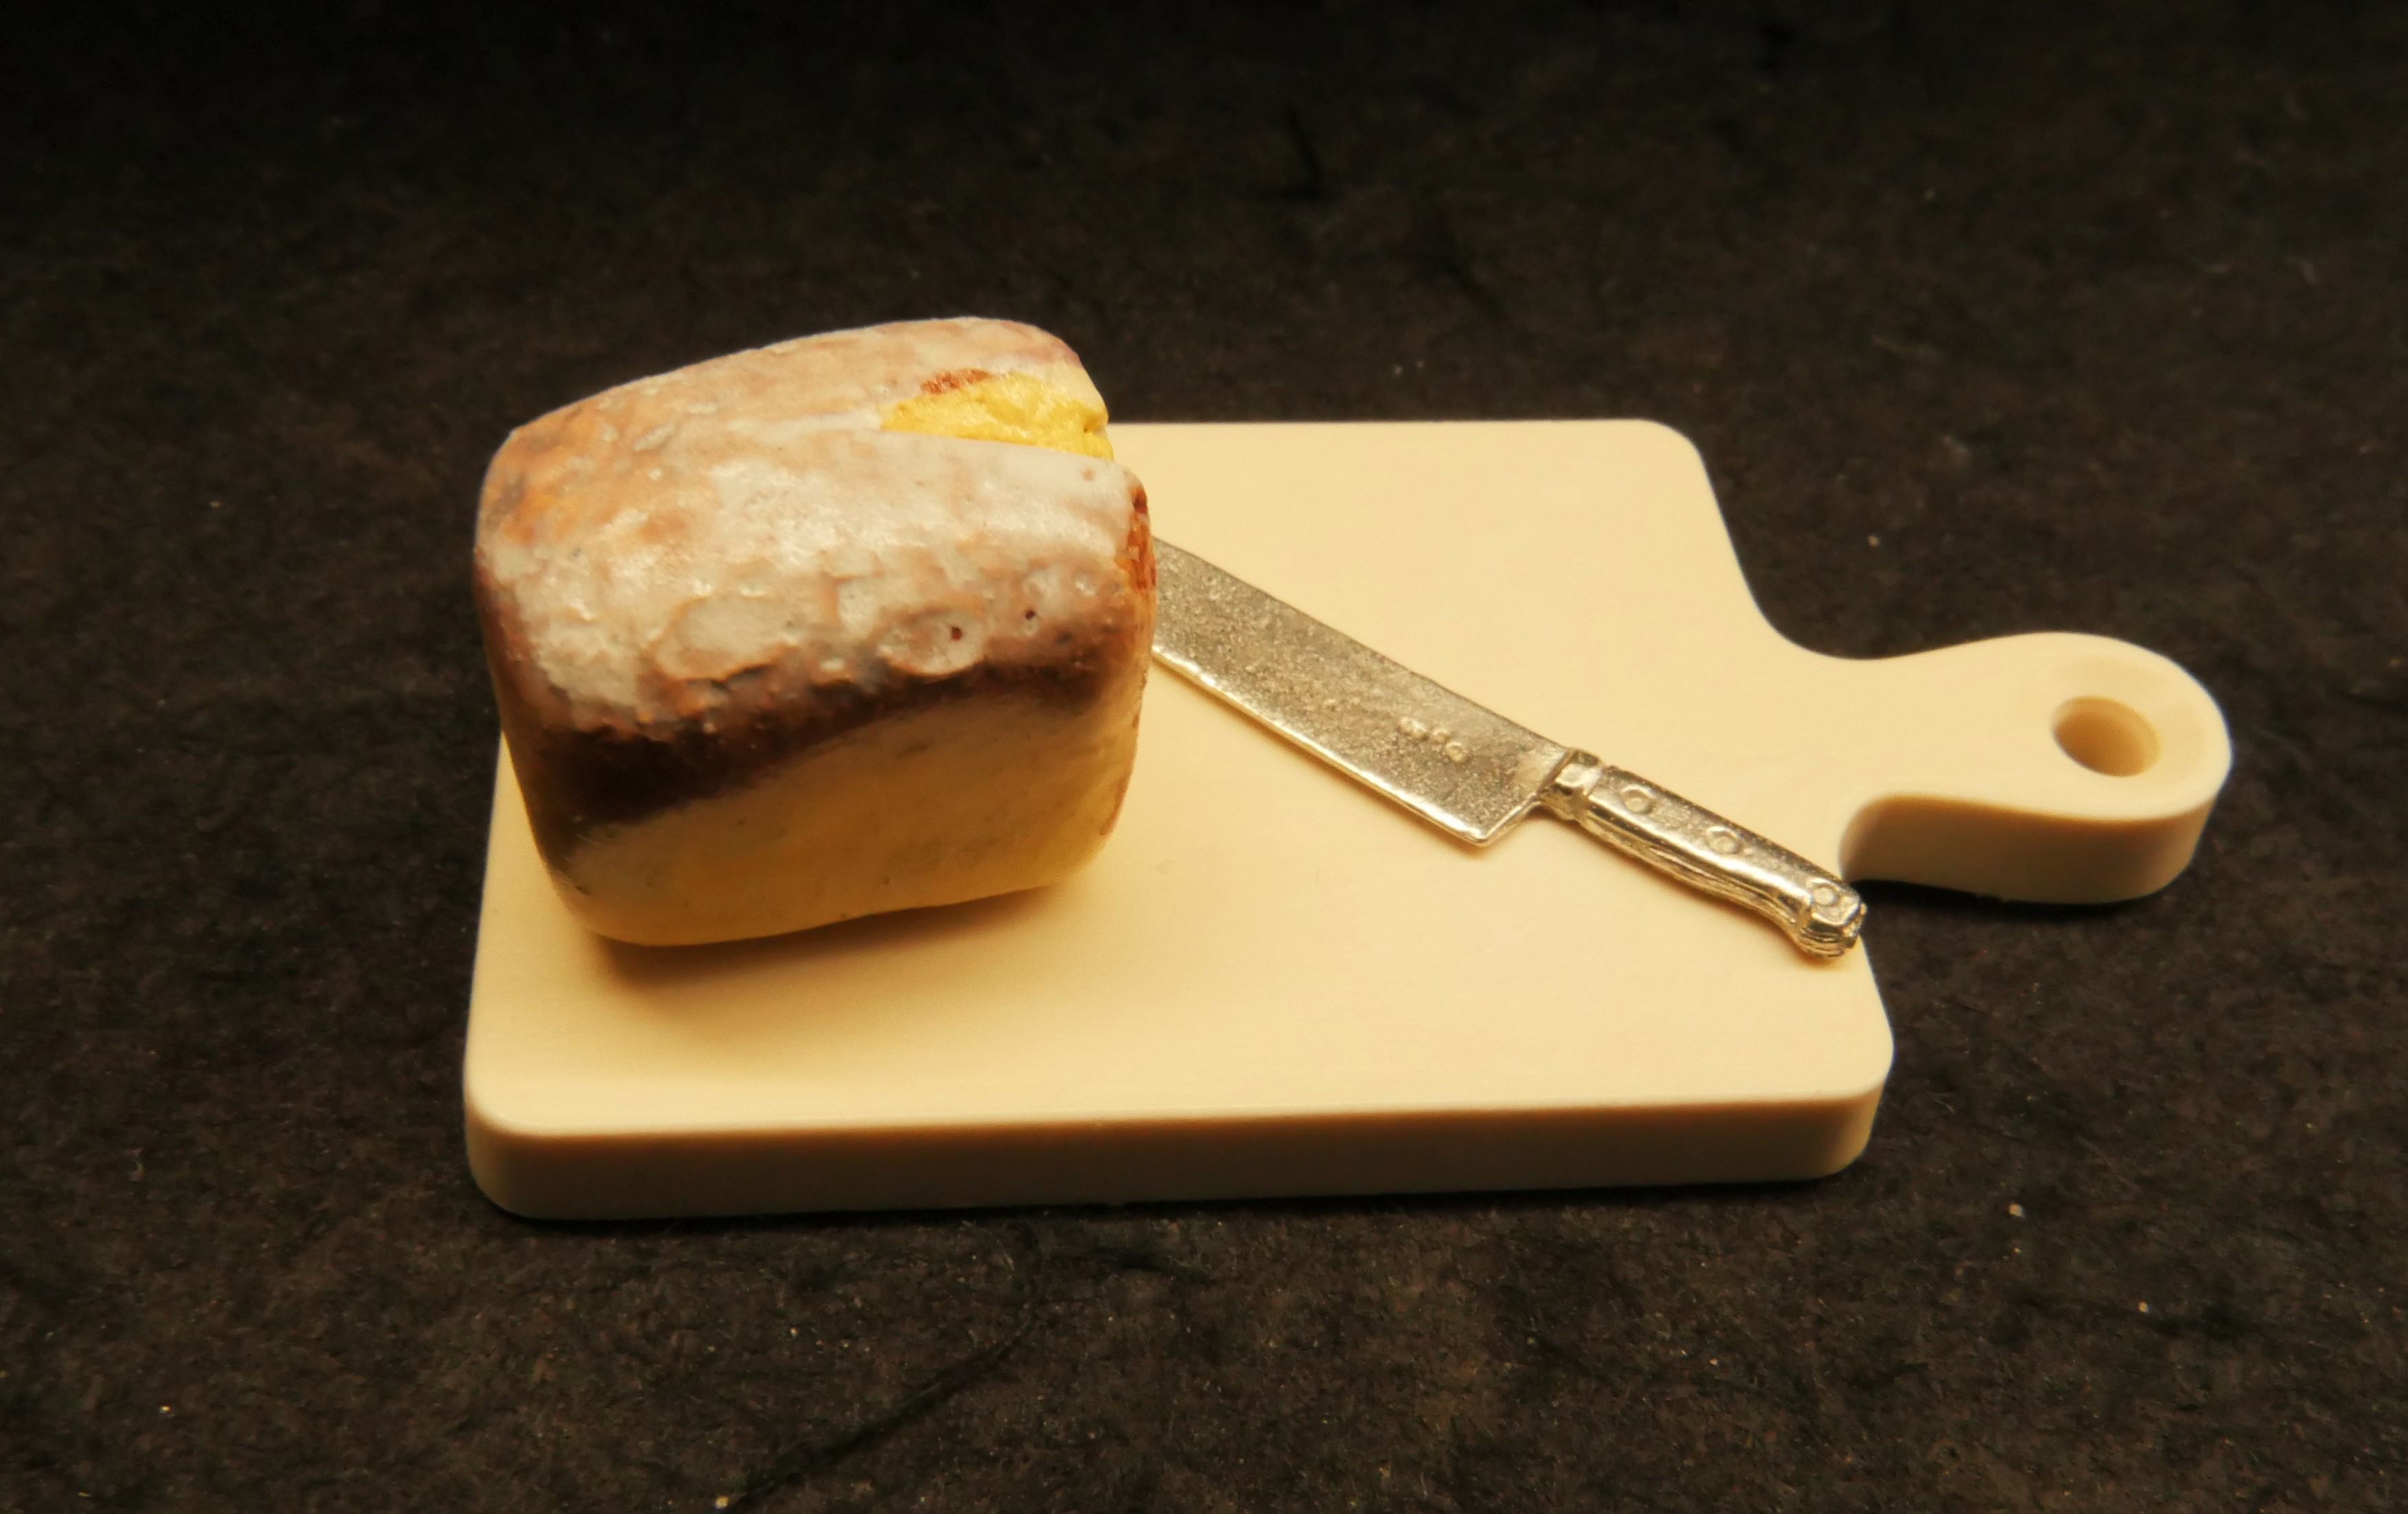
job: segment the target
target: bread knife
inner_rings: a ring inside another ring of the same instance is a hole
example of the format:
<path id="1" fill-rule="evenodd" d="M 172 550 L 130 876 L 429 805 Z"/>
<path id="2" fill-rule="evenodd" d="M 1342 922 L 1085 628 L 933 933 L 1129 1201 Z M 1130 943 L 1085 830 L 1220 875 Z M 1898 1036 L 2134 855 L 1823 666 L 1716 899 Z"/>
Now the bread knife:
<path id="1" fill-rule="evenodd" d="M 1154 656 L 1198 686 L 1463 842 L 1487 847 L 1537 807 L 1688 886 L 1753 909 L 1778 926 L 1801 951 L 1820 959 L 1842 956 L 1859 937 L 1865 907 L 1856 892 L 1830 872 L 1651 781 L 1546 738 L 1468 700 L 1184 550 L 1156 537 L 1158 589 Z"/>

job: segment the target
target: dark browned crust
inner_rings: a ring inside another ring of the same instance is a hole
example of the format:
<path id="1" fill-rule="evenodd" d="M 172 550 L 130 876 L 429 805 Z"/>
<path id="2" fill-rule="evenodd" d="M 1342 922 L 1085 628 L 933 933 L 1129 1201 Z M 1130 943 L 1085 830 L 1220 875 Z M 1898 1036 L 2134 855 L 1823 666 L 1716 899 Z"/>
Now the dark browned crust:
<path id="1" fill-rule="evenodd" d="M 477 600 L 501 721 L 538 847 L 556 868 L 584 841 L 604 829 L 635 822 L 700 798 L 739 790 L 808 750 L 838 741 L 879 721 L 963 699 L 1019 695 L 1070 709 L 1094 707 L 1132 679 L 1141 688 L 1150 653 L 1155 572 L 1146 500 L 1141 487 L 1134 492 L 1131 529 L 1117 558 L 1135 610 L 1106 633 L 1065 640 L 1059 659 L 1037 664 L 981 664 L 941 678 L 898 678 L 873 691 L 847 685 L 795 690 L 785 697 L 770 687 L 744 690 L 720 708 L 669 721 L 579 726 L 569 719 L 567 701 L 535 664 L 510 607 L 480 568 L 476 580 Z"/>
<path id="2" fill-rule="evenodd" d="M 497 674 L 494 684 L 503 724 L 537 840 L 547 857 L 559 862 L 598 831 L 637 821 L 693 801 L 741 789 L 794 757 L 845 738 L 883 720 L 965 699 L 1019 694 L 1065 708 L 1089 707 L 1107 698 L 1116 682 L 1130 677 L 1131 653 L 1106 656 L 1097 650 L 1054 665 L 978 666 L 940 679 L 899 679 L 875 692 L 819 690 L 799 712 L 772 705 L 714 727 L 692 718 L 653 728 L 566 729 L 542 721 L 512 679 Z"/>
<path id="3" fill-rule="evenodd" d="M 938 395 L 984 381 L 993 377 L 990 370 L 973 367 L 945 372 L 924 380 L 920 388 L 924 395 Z"/>

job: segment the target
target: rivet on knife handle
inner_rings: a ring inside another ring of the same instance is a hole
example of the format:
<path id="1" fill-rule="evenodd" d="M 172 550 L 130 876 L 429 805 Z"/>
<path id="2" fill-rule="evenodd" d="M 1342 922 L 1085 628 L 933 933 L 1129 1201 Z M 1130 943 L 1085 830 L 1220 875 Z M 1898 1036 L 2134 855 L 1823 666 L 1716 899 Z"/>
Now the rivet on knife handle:
<path id="1" fill-rule="evenodd" d="M 1820 958 L 1844 955 L 1859 936 L 1865 912 L 1861 898 L 1847 884 L 1789 850 L 1627 771 L 1608 765 L 1590 753 L 1572 751 L 1539 799 L 1544 807 L 1596 837 L 1696 888 L 1754 909 L 1781 928 L 1799 950 Z"/>

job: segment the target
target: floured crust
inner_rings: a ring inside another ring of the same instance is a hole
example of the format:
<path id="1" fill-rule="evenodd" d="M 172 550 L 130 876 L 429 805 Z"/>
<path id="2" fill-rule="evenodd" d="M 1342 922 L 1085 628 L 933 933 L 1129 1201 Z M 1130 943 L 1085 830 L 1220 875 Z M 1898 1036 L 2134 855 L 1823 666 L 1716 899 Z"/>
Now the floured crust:
<path id="1" fill-rule="evenodd" d="M 566 883 L 589 842 L 704 797 L 743 788 L 838 739 L 904 712 L 997 696 L 1076 712 L 1124 704 L 1132 724 L 1153 624 L 1153 560 L 1142 486 L 1117 462 L 1045 448 L 882 429 L 881 417 L 902 401 L 1003 374 L 1027 374 L 1102 408 L 1070 349 L 1035 328 L 991 321 L 944 321 L 830 334 L 734 355 L 616 389 L 545 416 L 514 433 L 489 467 L 479 520 L 475 583 L 505 726 L 543 851 Z"/>

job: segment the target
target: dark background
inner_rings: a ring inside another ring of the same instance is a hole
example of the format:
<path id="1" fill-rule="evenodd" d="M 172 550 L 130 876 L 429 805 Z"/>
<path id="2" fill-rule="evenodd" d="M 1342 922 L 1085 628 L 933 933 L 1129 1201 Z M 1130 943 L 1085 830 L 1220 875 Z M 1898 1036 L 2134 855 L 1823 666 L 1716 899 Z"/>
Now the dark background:
<path id="1" fill-rule="evenodd" d="M 62 7 L 9 22 L 0 61 L 0 1508 L 1510 1509 L 2283 1509 L 2392 1507 L 2408 1483 L 2402 847 L 2408 388 L 2408 7 L 2272 5 L 1533 5 L 831 9 L 361 5 L 284 17 Z M 523 1223 L 483 1202 L 463 1166 L 457 1076 L 494 732 L 465 575 L 480 468 L 511 424 L 609 384 L 748 344 L 880 319 L 974 311 L 1032 320 L 1081 348 L 1122 420 L 1653 416 L 1698 441 L 1767 612 L 1811 647 L 1869 656 L 2042 627 L 2124 636 L 2178 658 L 2223 700 L 2238 764 L 2195 868 L 2162 895 L 2125 907 L 2058 911 L 1880 889 L 1870 943 L 1899 1035 L 1898 1066 L 1869 1152 L 1837 1179 L 1803 1187 L 574 1226 Z"/>

